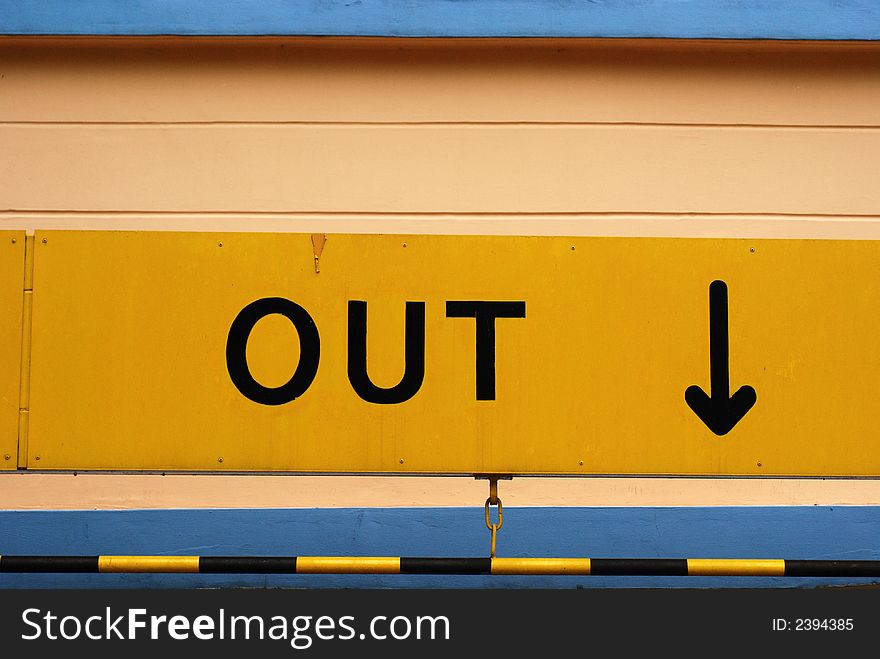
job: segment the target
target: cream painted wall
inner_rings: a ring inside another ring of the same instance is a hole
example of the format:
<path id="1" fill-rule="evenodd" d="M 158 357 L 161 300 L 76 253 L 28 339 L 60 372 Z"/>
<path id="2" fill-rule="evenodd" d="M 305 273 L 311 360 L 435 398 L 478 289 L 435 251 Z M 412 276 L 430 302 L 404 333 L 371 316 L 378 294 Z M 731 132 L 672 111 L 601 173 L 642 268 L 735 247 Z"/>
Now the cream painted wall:
<path id="1" fill-rule="evenodd" d="M 880 239 L 880 45 L 863 43 L 806 43 L 558 40 L 178 39 L 1 38 L 0 57 L 0 228 L 41 228 L 341 232 L 472 233 Z M 258 507 L 482 505 L 487 484 L 465 478 L 58 475 L 12 473 L 0 476 L 0 508 Z M 500 485 L 506 505 L 575 505 L 880 504 L 880 483 L 869 481 L 619 479 L 520 479 Z"/>

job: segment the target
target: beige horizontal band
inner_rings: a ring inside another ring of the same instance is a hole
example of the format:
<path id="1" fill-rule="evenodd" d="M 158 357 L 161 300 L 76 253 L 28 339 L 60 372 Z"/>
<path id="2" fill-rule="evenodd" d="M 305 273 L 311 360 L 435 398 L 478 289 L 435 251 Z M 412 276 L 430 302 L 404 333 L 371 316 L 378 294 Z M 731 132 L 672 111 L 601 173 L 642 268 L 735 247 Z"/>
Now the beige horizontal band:
<path id="1" fill-rule="evenodd" d="M 488 490 L 488 482 L 467 477 L 353 476 L 268 476 L 190 475 L 48 474 L 9 472 L 0 474 L 0 510 L 80 509 L 221 508 L 407 507 L 483 506 Z M 806 505 L 880 505 L 880 480 L 768 479 L 570 478 L 518 478 L 499 482 L 499 493 L 506 506 L 651 506 Z"/>
<path id="2" fill-rule="evenodd" d="M 880 216 L 821 216 L 813 215 L 781 216 L 748 214 L 734 215 L 699 214 L 579 213 L 555 214 L 416 214 L 338 213 L 320 214 L 298 213 L 216 213 L 198 212 L 184 213 L 78 212 L 35 211 L 25 212 L 0 211 L 0 229 L 5 230 L 96 230 L 317 233 L 475 235 L 666 237 L 847 239 L 880 240 Z"/>

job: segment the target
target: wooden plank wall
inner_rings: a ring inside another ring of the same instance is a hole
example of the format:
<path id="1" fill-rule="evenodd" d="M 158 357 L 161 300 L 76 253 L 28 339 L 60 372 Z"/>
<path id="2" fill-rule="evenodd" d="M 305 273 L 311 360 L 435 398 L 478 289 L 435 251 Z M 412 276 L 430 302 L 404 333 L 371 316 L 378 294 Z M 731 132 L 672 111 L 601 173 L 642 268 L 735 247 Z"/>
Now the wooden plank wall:
<path id="1" fill-rule="evenodd" d="M 540 234 L 543 219 L 555 220 L 549 232 L 559 233 L 559 220 L 570 220 L 573 233 L 604 232 L 609 219 L 627 236 L 626 219 L 769 219 L 870 221 L 880 213 L 880 49 L 874 45 L 821 43 L 570 41 L 295 40 L 47 39 L 8 38 L 0 42 L 0 174 L 3 223 L 21 223 L 13 218 L 147 214 L 197 229 L 207 219 L 241 218 L 241 228 L 260 228 L 255 219 L 361 220 L 423 218 L 496 220 L 498 226 L 529 219 Z"/>

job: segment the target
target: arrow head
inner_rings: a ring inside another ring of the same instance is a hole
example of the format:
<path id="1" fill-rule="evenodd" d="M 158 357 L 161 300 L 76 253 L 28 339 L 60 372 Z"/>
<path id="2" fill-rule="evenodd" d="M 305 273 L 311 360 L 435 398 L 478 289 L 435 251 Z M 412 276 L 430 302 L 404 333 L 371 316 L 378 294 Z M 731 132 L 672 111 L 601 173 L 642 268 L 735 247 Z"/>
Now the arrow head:
<path id="1" fill-rule="evenodd" d="M 757 396 L 753 387 L 747 385 L 740 388 L 729 398 L 713 399 L 698 386 L 692 385 L 685 390 L 685 401 L 692 410 L 715 435 L 722 436 L 730 432 L 733 428 L 755 404 Z"/>

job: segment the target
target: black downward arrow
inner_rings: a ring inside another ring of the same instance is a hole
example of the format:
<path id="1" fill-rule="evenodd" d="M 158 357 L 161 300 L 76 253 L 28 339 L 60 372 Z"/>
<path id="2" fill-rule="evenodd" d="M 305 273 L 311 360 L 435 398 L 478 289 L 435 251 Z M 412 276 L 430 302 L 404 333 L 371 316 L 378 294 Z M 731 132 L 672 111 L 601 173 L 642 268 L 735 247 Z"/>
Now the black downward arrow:
<path id="1" fill-rule="evenodd" d="M 728 302 L 728 290 L 725 281 L 717 280 L 711 283 L 709 287 L 710 321 L 710 352 L 711 396 L 707 395 L 698 385 L 692 385 L 685 390 L 685 400 L 694 413 L 699 417 L 712 432 L 720 436 L 727 434 L 755 404 L 757 396 L 753 387 L 747 385 L 740 388 L 730 397 L 729 371 Z"/>

